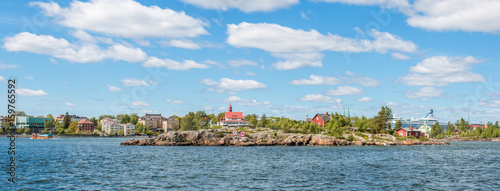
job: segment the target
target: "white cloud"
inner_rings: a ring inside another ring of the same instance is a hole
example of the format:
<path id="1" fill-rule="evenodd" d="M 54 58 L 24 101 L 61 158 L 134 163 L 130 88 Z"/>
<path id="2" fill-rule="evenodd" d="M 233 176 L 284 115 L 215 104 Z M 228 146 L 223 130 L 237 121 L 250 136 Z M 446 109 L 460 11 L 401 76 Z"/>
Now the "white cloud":
<path id="1" fill-rule="evenodd" d="M 347 76 L 348 77 L 340 77 L 343 79 L 348 83 L 356 83 L 364 86 L 371 87 L 376 87 L 380 84 L 377 80 L 367 77 L 361 75 L 357 75 L 349 71 L 346 72 Z"/>
<path id="2" fill-rule="evenodd" d="M 177 100 L 172 100 L 166 99 L 165 101 L 170 103 L 173 104 L 182 104 L 185 102 Z"/>
<path id="3" fill-rule="evenodd" d="M 367 6 L 368 5 L 372 6 L 376 5 L 380 6 L 384 8 L 406 8 L 410 6 L 408 0 L 312 0 L 315 1 L 321 2 L 338 3 L 344 3 L 354 5 L 363 5 Z"/>
<path id="4" fill-rule="evenodd" d="M 476 0 L 472 1 L 468 0 L 419 0 L 414 2 L 414 11 L 418 14 L 413 14 L 408 18 L 407 22 L 410 26 L 439 31 L 453 31 L 460 30 L 472 32 L 484 32 L 498 34 L 500 31 L 500 23 L 496 21 L 500 20 L 500 1 L 490 0 Z"/>
<path id="5" fill-rule="evenodd" d="M 399 106 L 400 104 L 395 102 L 387 101 L 383 103 L 383 105 L 390 106 Z"/>
<path id="6" fill-rule="evenodd" d="M 479 103 L 479 105 L 487 107 L 500 107 L 500 100 L 481 100 Z"/>
<path id="7" fill-rule="evenodd" d="M 253 100 L 242 98 L 235 96 L 230 96 L 230 97 L 224 100 L 223 102 L 228 102 L 235 103 L 239 105 L 250 106 L 255 106 L 253 107 L 269 105 L 269 102 L 267 101 L 259 102 L 255 100 Z"/>
<path id="8" fill-rule="evenodd" d="M 255 76 L 256 74 L 252 72 L 248 71 L 244 74 L 250 76 Z"/>
<path id="9" fill-rule="evenodd" d="M 254 0 L 250 1 L 246 0 L 209 0 L 211 1 L 203 0 L 182 0 L 183 2 L 207 9 L 211 9 L 220 10 L 226 11 L 231 8 L 235 8 L 247 13 L 256 12 L 268 12 L 273 11 L 278 9 L 287 8 L 295 4 L 299 4 L 299 0 L 271 0 L 273 1 L 265 0 Z"/>
<path id="10" fill-rule="evenodd" d="M 159 82 L 149 79 L 148 78 L 147 82 L 152 85 L 157 85 L 158 83 Z"/>
<path id="11" fill-rule="evenodd" d="M 122 79 L 121 81 L 123 84 L 123 86 L 149 86 L 151 85 L 146 82 L 147 81 L 132 78 L 128 78 L 126 79 Z"/>
<path id="12" fill-rule="evenodd" d="M 342 101 L 341 99 L 329 97 L 330 96 L 326 96 L 319 94 L 308 94 L 303 97 L 299 99 L 302 101 L 307 101 L 319 103 L 341 103 Z"/>
<path id="13" fill-rule="evenodd" d="M 470 82 L 475 82 L 484 81 L 485 79 L 482 75 L 470 72 L 472 65 L 480 63 L 481 61 L 471 56 L 465 57 L 453 57 L 439 56 L 435 56 L 423 60 L 415 66 L 410 68 L 410 73 L 408 75 L 400 77 L 399 80 L 403 83 L 407 85 L 414 86 L 447 86 L 451 83 Z"/>
<path id="14" fill-rule="evenodd" d="M 290 70 L 305 67 L 323 67 L 321 59 L 325 56 L 320 52 L 325 51 L 348 52 L 368 52 L 374 50 L 381 53 L 385 53 L 389 50 L 393 50 L 405 52 L 415 52 L 417 47 L 413 42 L 404 40 L 397 36 L 389 33 L 372 30 L 370 35 L 375 39 L 373 42 L 365 39 L 357 40 L 340 36 L 335 34 L 330 34 L 324 35 L 315 30 L 306 31 L 299 29 L 294 29 L 276 24 L 262 23 L 249 23 L 243 22 L 239 24 L 227 24 L 228 34 L 227 43 L 238 48 L 244 47 L 261 49 L 271 53 L 272 56 L 283 59 L 274 64 L 275 68 L 279 70 Z"/>
<path id="15" fill-rule="evenodd" d="M 133 106 L 142 106 L 146 107 L 150 106 L 148 103 L 140 101 L 132 101 L 131 104 Z"/>
<path id="16" fill-rule="evenodd" d="M 161 59 L 154 57 L 149 57 L 147 61 L 142 64 L 143 67 L 162 67 L 171 70 L 179 70 L 200 69 L 205 69 L 210 67 L 209 65 L 203 64 L 198 63 L 192 60 L 185 60 L 181 63 L 173 60 L 167 59 Z"/>
<path id="17" fill-rule="evenodd" d="M 118 87 L 109 85 L 108 86 L 109 91 L 115 92 L 118 91 L 122 91 L 122 89 Z"/>
<path id="18" fill-rule="evenodd" d="M 75 107 L 75 105 L 71 103 L 67 102 L 66 101 L 64 105 L 72 107 Z"/>
<path id="19" fill-rule="evenodd" d="M 257 66 L 259 65 L 255 62 L 250 60 L 243 59 L 241 60 L 231 60 L 227 61 L 229 65 L 234 67 L 249 66 Z"/>
<path id="20" fill-rule="evenodd" d="M 359 102 L 371 102 L 374 100 L 369 97 L 363 97 L 356 100 Z"/>
<path id="21" fill-rule="evenodd" d="M 406 60 L 410 59 L 410 56 L 400 53 L 396 52 L 392 52 L 394 53 L 391 53 L 392 58 L 400 60 Z"/>
<path id="22" fill-rule="evenodd" d="M 376 39 L 373 42 L 373 46 L 374 50 L 380 53 L 385 53 L 389 50 L 393 50 L 403 52 L 413 53 L 417 51 L 417 45 L 410 41 L 406 41 L 401 38 L 401 37 L 385 32 L 380 32 L 374 29 L 372 29 L 370 34 L 369 35 Z"/>
<path id="23" fill-rule="evenodd" d="M 39 54 L 43 54 L 70 61 L 70 62 L 85 63 L 99 62 L 105 59 L 121 60 L 129 62 L 141 62 L 146 60 L 147 54 L 139 48 L 127 47 L 121 44 L 115 44 L 110 46 L 106 49 L 103 49 L 96 44 L 89 43 L 73 44 L 62 38 L 57 39 L 52 36 L 44 35 L 37 35 L 26 32 L 16 34 L 14 37 L 5 37 L 3 47 L 8 51 L 24 51 Z"/>
<path id="24" fill-rule="evenodd" d="M 214 86 L 215 90 L 219 92 L 230 91 L 242 91 L 246 90 L 259 89 L 266 88 L 267 86 L 260 82 L 253 80 L 241 80 L 243 79 L 235 80 L 227 78 L 221 78 L 219 82 L 209 79 L 203 79 L 203 80 L 199 82 L 201 83 L 208 86 Z"/>
<path id="25" fill-rule="evenodd" d="M 295 80 L 291 81 L 290 83 L 294 85 L 337 85 L 342 83 L 342 81 L 334 77 L 312 75 L 311 75 L 310 74 L 309 79 L 305 79 Z"/>
<path id="26" fill-rule="evenodd" d="M 4 81 L 5 78 L 1 76 L 0 77 L 0 81 Z"/>
<path id="27" fill-rule="evenodd" d="M 325 94 L 328 95 L 332 95 L 336 96 L 341 95 L 359 95 L 363 93 L 363 91 L 361 88 L 349 86 L 340 86 L 335 89 L 327 90 Z"/>
<path id="28" fill-rule="evenodd" d="M 151 110 L 143 109 L 139 111 L 142 113 L 158 113 L 158 111 L 156 110 Z"/>
<path id="29" fill-rule="evenodd" d="M 408 98 L 432 98 L 443 97 L 446 95 L 444 91 L 443 90 L 432 87 L 423 87 L 418 90 L 412 90 L 405 92 L 405 96 Z"/>
<path id="30" fill-rule="evenodd" d="M 33 76 L 26 76 L 25 78 L 29 80 L 35 80 Z"/>
<path id="31" fill-rule="evenodd" d="M 10 65 L 2 63 L 0 65 L 0 69 L 14 69 L 19 67 L 19 65 Z"/>
<path id="32" fill-rule="evenodd" d="M 305 12 L 300 12 L 301 17 L 306 20 L 310 19 L 309 18 Z"/>
<path id="33" fill-rule="evenodd" d="M 194 42 L 190 40 L 184 39 L 176 39 L 178 40 L 163 41 L 162 44 L 166 44 L 165 45 L 179 48 L 192 49 L 201 49 L 201 47 L 197 44 Z"/>
<path id="34" fill-rule="evenodd" d="M 25 96 L 44 96 L 48 95 L 47 93 L 40 89 L 39 90 L 35 90 L 19 88 L 18 90 L 17 88 L 17 94 Z"/>
<path id="35" fill-rule="evenodd" d="M 54 2 L 49 3 L 37 2 L 30 3 L 30 5 L 40 7 L 46 16 L 54 17 L 55 22 L 68 27 L 85 30 L 92 31 L 114 36 L 120 36 L 130 38 L 155 37 L 170 37 L 174 38 L 191 37 L 195 37 L 209 33 L 203 28 L 209 24 L 187 15 L 183 12 L 177 12 L 168 8 L 162 9 L 156 6 L 145 7 L 139 3 L 132 0 L 93 0 L 89 2 L 72 1 L 68 7 L 62 7 L 58 4 Z"/>

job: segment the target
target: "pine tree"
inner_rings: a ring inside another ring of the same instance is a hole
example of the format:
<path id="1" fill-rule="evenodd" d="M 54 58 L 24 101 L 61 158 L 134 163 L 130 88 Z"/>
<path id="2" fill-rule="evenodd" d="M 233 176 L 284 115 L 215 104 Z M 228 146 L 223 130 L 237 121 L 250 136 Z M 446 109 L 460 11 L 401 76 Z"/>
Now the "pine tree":
<path id="1" fill-rule="evenodd" d="M 71 123 L 71 118 L 68 113 L 67 111 L 63 119 L 62 126 L 64 129 L 68 129 Z"/>

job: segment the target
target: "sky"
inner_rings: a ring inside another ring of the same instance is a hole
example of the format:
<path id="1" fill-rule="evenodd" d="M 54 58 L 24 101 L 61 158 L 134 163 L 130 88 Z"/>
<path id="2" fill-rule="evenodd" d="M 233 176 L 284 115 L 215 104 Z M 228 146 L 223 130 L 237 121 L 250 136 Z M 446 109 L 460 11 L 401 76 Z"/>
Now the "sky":
<path id="1" fill-rule="evenodd" d="M 160 113 L 165 116 L 177 115 L 182 116 L 191 111 L 204 110 L 207 114 L 225 112 L 231 102 L 234 111 L 302 120 L 318 113 L 333 112 L 372 117 L 384 106 L 390 107 L 397 116 L 407 118 L 421 118 L 432 108 L 439 121 L 446 122 L 469 117 L 471 122 L 499 121 L 500 112 L 500 71 L 498 54 L 500 49 L 500 1 L 479 0 L 475 1 L 459 0 L 281 0 L 211 0 L 134 1 L 130 0 L 102 0 L 74 1 L 0 1 L 0 81 L 4 84 L 0 96 L 6 98 L 7 80 L 16 78 L 17 92 L 17 110 L 24 111 L 29 115 L 60 115 L 66 113 L 90 117 L 110 114 L 139 113 Z M 1 101 L 0 107 L 7 108 L 7 101 Z M 0 114 L 7 115 L 7 109 Z"/>

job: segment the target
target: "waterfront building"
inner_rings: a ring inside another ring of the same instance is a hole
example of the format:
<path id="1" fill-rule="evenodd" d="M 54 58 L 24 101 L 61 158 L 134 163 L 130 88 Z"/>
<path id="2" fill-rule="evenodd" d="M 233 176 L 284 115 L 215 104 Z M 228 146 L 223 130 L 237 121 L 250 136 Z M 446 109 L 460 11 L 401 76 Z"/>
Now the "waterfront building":
<path id="1" fill-rule="evenodd" d="M 165 129 L 164 127 L 164 132 L 175 130 L 179 129 L 179 120 L 176 119 L 172 116 L 168 118 L 166 122 Z"/>
<path id="2" fill-rule="evenodd" d="M 417 138 L 421 137 L 419 136 L 423 136 L 426 134 L 424 134 L 420 131 L 416 129 L 412 129 L 414 128 L 411 126 L 408 128 L 401 128 L 396 131 L 397 134 L 403 137 L 412 136 L 416 137 Z"/>
<path id="3" fill-rule="evenodd" d="M 168 118 L 161 116 L 161 114 L 147 114 L 146 112 L 146 115 L 139 118 L 138 123 L 142 123 L 144 126 L 148 127 L 155 132 L 166 129 L 167 127 L 168 122 Z"/>
<path id="4" fill-rule="evenodd" d="M 87 119 L 85 118 L 81 120 L 78 123 L 78 128 L 79 128 L 81 132 L 88 132 L 86 131 L 93 133 L 95 128 L 95 124 Z"/>
<path id="5" fill-rule="evenodd" d="M 102 131 L 106 134 L 114 134 L 123 129 L 123 126 L 120 125 L 120 121 L 116 119 L 104 118 L 106 119 L 101 120 L 101 127 Z"/>
<path id="6" fill-rule="evenodd" d="M 327 111 L 326 114 L 319 114 L 319 113 L 314 116 L 312 120 L 312 123 L 317 125 L 321 125 L 319 126 L 324 127 L 324 124 L 330 121 L 331 120 L 331 116 L 330 116 Z"/>
<path id="7" fill-rule="evenodd" d="M 221 115 L 220 121 L 216 124 L 223 127 L 244 127 L 249 126 L 249 122 L 244 120 L 243 113 L 244 112 L 234 112 L 233 113 L 231 103 L 229 106 L 228 112 L 225 112 L 225 116 L 223 118 Z"/>
<path id="8" fill-rule="evenodd" d="M 20 116 L 16 116 L 15 119 L 16 128 L 21 128 L 23 129 L 30 128 L 31 132 L 29 133 L 37 133 L 41 132 L 44 128 L 44 125 L 45 121 L 50 121 L 53 119 L 49 118 L 40 118 L 34 117 Z"/>
<path id="9" fill-rule="evenodd" d="M 125 136 L 130 135 L 135 135 L 134 130 L 135 132 L 135 125 L 131 123 L 128 123 L 124 124 L 120 124 L 123 125 L 123 131 Z"/>
<path id="10" fill-rule="evenodd" d="M 4 123 L 6 120 L 6 118 L 5 117 L 0 115 L 0 128 L 4 129 L 2 128 L 4 128 Z"/>

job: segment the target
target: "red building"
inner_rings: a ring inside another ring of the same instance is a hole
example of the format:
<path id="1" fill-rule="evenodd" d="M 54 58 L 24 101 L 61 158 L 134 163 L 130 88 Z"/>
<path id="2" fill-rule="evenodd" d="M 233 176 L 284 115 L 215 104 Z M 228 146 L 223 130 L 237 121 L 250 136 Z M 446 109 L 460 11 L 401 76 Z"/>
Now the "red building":
<path id="1" fill-rule="evenodd" d="M 419 138 L 419 137 L 424 135 L 421 131 L 417 130 L 414 130 L 413 127 L 410 126 L 409 128 L 401 128 L 396 131 L 397 134 L 403 137 L 409 136 L 413 136 L 417 138 Z"/>
<path id="2" fill-rule="evenodd" d="M 327 111 L 326 114 L 316 114 L 312 120 L 312 123 L 317 125 L 321 125 L 319 126 L 324 127 L 324 124 L 330 121 L 331 120 L 331 116 L 330 116 Z"/>
<path id="3" fill-rule="evenodd" d="M 94 123 L 85 118 L 83 119 L 78 122 L 78 126 L 81 132 L 85 132 L 88 131 L 92 133 L 94 132 L 95 125 L 94 124 Z"/>
<path id="4" fill-rule="evenodd" d="M 241 112 L 234 112 L 233 113 L 231 104 L 230 103 L 228 112 L 225 112 L 225 116 L 223 118 L 222 116 L 220 120 L 218 123 L 219 126 L 228 127 L 232 126 L 237 127 L 249 126 L 249 122 L 244 120 L 243 113 Z"/>
<path id="5" fill-rule="evenodd" d="M 454 130 L 454 132 L 457 136 L 458 135 L 462 132 L 461 131 L 457 129 L 458 130 Z"/>

